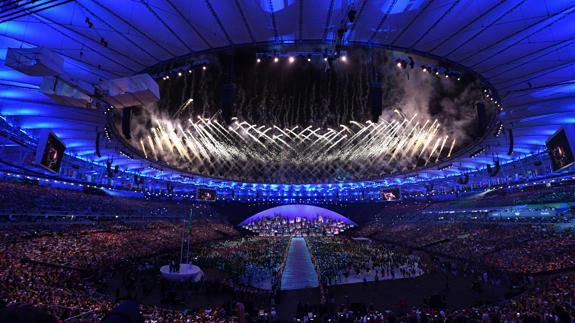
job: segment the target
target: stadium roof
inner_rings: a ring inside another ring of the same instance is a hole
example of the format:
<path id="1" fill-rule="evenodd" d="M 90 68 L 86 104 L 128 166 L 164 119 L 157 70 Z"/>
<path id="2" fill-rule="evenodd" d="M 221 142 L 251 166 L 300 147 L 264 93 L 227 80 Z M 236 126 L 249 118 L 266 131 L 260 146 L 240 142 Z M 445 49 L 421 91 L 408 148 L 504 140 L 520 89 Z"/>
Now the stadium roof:
<path id="1" fill-rule="evenodd" d="M 352 7 L 357 15 L 344 37 L 344 43 L 386 47 L 438 57 L 461 65 L 483 76 L 496 90 L 504 108 L 499 118 L 507 129 L 513 129 L 514 143 L 513 155 L 508 156 L 509 142 L 506 136 L 490 137 L 481 145 L 486 149 L 477 157 L 464 156 L 456 161 L 459 166 L 441 170 L 436 167 L 420 171 L 419 178 L 433 178 L 479 168 L 493 162 L 494 154 L 504 161 L 521 158 L 544 149 L 545 140 L 564 124 L 575 122 L 575 1 L 549 0 L 240 0 L 207 0 L 203 1 L 165 0 L 121 1 L 115 0 L 61 1 L 38 1 L 34 7 L 8 8 L 0 16 L 0 61 L 4 60 L 8 48 L 47 47 L 65 58 L 64 71 L 71 79 L 83 84 L 95 84 L 102 80 L 137 74 L 156 64 L 179 57 L 214 49 L 253 44 L 291 44 L 301 42 L 334 42 L 340 25 Z M 151 174 L 158 171 L 144 166 L 143 161 L 122 156 L 119 146 L 111 143 L 104 145 L 101 159 L 96 157 L 94 144 L 96 127 L 102 130 L 105 124 L 105 116 L 99 111 L 60 105 L 42 94 L 39 89 L 42 78 L 27 76 L 0 63 L 0 114 L 11 124 L 34 136 L 43 128 L 53 129 L 63 140 L 71 154 L 101 163 L 111 156 L 120 167 L 142 174 Z M 4 140 L 2 159 L 15 159 L 20 152 Z"/>

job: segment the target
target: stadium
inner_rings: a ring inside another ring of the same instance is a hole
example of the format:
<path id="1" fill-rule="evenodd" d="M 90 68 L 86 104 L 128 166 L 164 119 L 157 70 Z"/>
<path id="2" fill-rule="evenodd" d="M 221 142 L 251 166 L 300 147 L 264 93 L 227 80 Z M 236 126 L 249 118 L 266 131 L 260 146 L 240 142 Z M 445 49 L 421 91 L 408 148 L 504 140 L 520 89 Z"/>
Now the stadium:
<path id="1" fill-rule="evenodd" d="M 0 0 L 0 322 L 562 322 L 575 322 L 575 0 L 114 0 Z"/>

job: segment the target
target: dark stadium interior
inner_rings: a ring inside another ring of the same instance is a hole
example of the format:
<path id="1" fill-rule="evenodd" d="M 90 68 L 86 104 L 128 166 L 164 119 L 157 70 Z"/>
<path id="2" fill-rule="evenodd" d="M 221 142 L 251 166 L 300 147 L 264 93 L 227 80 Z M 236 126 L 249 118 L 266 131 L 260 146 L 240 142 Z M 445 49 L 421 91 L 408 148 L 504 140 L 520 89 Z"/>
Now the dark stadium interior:
<path id="1" fill-rule="evenodd" d="M 35 1 L 0 1 L 0 323 L 39 322 L 174 322 L 325 322 L 356 323 L 442 322 L 575 323 L 575 0 L 141 0 L 39 0 Z"/>

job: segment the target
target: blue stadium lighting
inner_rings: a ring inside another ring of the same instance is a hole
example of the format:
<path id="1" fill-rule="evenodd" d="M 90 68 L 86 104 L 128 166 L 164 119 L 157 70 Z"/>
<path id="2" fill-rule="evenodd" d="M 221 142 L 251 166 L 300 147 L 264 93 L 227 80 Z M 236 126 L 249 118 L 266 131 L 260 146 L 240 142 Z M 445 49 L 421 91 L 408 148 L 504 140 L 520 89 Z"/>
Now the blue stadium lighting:
<path id="1" fill-rule="evenodd" d="M 23 129 L 33 138 L 38 129 L 45 128 L 64 129 L 58 133 L 63 137 L 67 144 L 74 151 L 68 156 L 76 156 L 78 160 L 100 167 L 106 166 L 103 160 L 98 160 L 92 156 L 94 154 L 93 139 L 87 140 L 76 140 L 73 136 L 80 135 L 84 138 L 93 138 L 95 126 L 90 125 L 77 130 L 71 129 L 79 125 L 78 118 L 71 117 L 61 122 L 56 122 L 41 113 L 53 114 L 58 118 L 67 118 L 63 113 L 59 113 L 57 104 L 53 106 L 38 104 L 32 102 L 25 104 L 14 104 L 15 100 L 25 99 L 29 101 L 28 90 L 15 90 L 11 87 L 2 87 L 0 91 L 1 103 L 0 113 L 3 119 L 12 123 L 16 127 Z M 443 173 L 439 175 L 432 172 L 422 174 L 408 179 L 390 178 L 389 182 L 381 182 L 381 179 L 376 180 L 376 185 L 369 182 L 347 183 L 333 183 L 333 186 L 310 184 L 306 187 L 286 185 L 277 190 L 277 184 L 269 183 L 268 187 L 263 184 L 243 183 L 233 181 L 219 180 L 209 185 L 217 185 L 221 191 L 229 191 L 234 187 L 242 186 L 249 187 L 251 191 L 257 194 L 249 199 L 258 200 L 257 193 L 263 194 L 266 198 L 276 196 L 305 198 L 311 196 L 327 196 L 331 199 L 335 199 L 335 191 L 342 193 L 346 190 L 357 190 L 361 187 L 366 187 L 376 193 L 379 188 L 398 185 L 409 186 L 428 181 L 459 176 L 463 172 L 458 169 L 459 162 L 455 162 L 449 169 L 442 169 Z M 545 137 L 551 135 L 557 126 L 550 126 L 551 122 L 558 125 L 575 123 L 574 113 L 568 103 L 557 102 L 553 107 L 558 116 L 523 116 L 515 123 L 530 127 L 537 128 L 537 137 L 528 138 L 535 133 L 528 130 L 529 135 L 517 135 L 515 152 L 521 156 L 512 156 L 510 160 L 501 161 L 505 164 L 525 158 L 534 152 L 541 151 L 541 147 L 545 141 Z M 65 67 L 82 77 L 96 73 L 105 74 L 97 77 L 113 77 L 113 72 L 127 75 L 132 72 L 121 71 L 111 66 L 116 66 L 116 62 L 110 62 L 105 57 L 84 48 L 86 62 L 81 62 L 76 58 L 66 58 Z M 569 94 L 572 89 L 572 85 L 566 84 L 559 86 L 538 89 L 537 86 L 544 83 L 532 81 L 533 90 L 529 92 L 512 92 L 516 93 L 524 93 L 535 100 L 544 98 L 554 100 Z M 2 23 L 2 31 L 7 35 L 1 40 L 5 47 L 13 47 L 21 40 L 24 22 L 17 20 L 17 21 Z M 399 1 L 391 10 L 387 4 L 381 4 L 381 12 L 393 15 L 401 15 L 408 11 L 414 13 L 422 7 L 425 1 Z M 27 76 L 3 66 L 0 72 L 0 78 L 15 82 L 21 82 L 39 89 L 40 78 Z M 490 58 L 481 54 L 469 58 L 470 65 L 480 64 L 478 70 L 487 70 L 491 65 L 482 65 L 481 60 L 487 58 L 492 66 L 505 65 L 506 61 L 504 53 L 500 55 Z M 511 99 L 507 98 L 502 102 L 497 93 L 486 90 L 486 97 L 498 105 L 503 103 L 507 106 L 512 107 L 516 104 L 513 100 L 520 100 L 511 95 Z M 272 1 L 273 12 L 289 14 L 286 9 L 293 5 L 295 1 Z M 444 27 L 451 23 L 447 20 L 443 20 L 437 28 L 433 28 L 428 32 L 437 39 L 449 34 Z M 372 33 L 362 29 L 361 23 L 354 31 L 353 41 L 368 41 Z M 31 43 L 43 43 L 40 34 L 35 26 L 30 26 L 31 30 L 26 33 L 30 39 L 25 39 Z M 152 178 L 164 179 L 168 178 L 167 172 L 160 168 L 151 168 L 147 177 Z M 521 75 L 520 68 L 513 69 L 515 65 L 521 64 L 529 58 L 507 65 L 504 70 L 510 69 L 509 75 L 510 79 Z M 59 8 L 55 13 L 47 12 L 56 17 L 65 17 L 67 12 L 77 5 Z M 403 44 L 403 39 L 415 40 L 409 30 L 403 36 L 397 40 L 397 44 L 408 47 L 412 44 Z M 527 68 L 534 71 L 546 67 L 537 61 L 531 61 Z M 187 179 L 179 178 L 173 182 L 185 182 L 192 186 L 197 184 L 203 179 Z M 126 162 L 125 168 L 136 167 L 142 161 L 135 157 Z M 475 167 L 480 163 L 490 159 L 478 158 L 474 161 L 462 161 Z M 117 145 L 116 139 L 107 130 L 105 136 L 109 143 Z M 437 53 L 447 50 L 455 50 L 446 44 L 441 45 L 438 43 Z M 124 5 L 117 5 L 118 13 L 128 10 L 132 6 Z M 152 43 L 143 43 L 142 47 L 154 54 Z M 385 38 L 376 33 L 373 40 L 373 46 Z M 468 38 L 472 35 L 471 31 L 463 30 L 460 38 Z M 496 69 L 485 74 L 485 78 L 495 77 L 498 72 Z M 533 104 L 529 109 L 542 105 L 542 109 L 551 106 L 542 102 Z M 528 87 L 526 80 L 521 86 L 513 89 L 527 91 Z M 49 30 L 44 33 L 54 36 L 45 38 L 54 38 L 58 35 L 57 31 Z M 365 15 L 360 17 L 359 23 L 371 21 L 372 19 Z M 120 148 L 109 153 L 121 159 Z M 456 50 L 452 56 L 457 57 L 466 51 L 462 47 L 462 50 Z M 479 42 L 480 37 L 474 43 L 469 45 L 478 48 L 483 48 Z M 128 66 L 137 72 L 147 66 Z M 150 62 L 154 59 L 143 54 L 136 59 L 144 61 L 141 57 L 146 57 Z M 549 71 L 549 77 L 558 76 L 560 72 Z M 263 1 L 264 10 L 271 10 L 267 1 Z M 502 46 L 512 44 L 511 40 L 502 40 Z M 162 24 L 155 22 L 150 28 L 160 28 Z M 73 48 L 70 43 L 62 44 L 62 48 Z M 44 100 L 50 100 L 40 95 L 34 95 L 34 101 L 40 97 Z M 89 9 L 98 9 L 95 4 L 87 4 Z M 5 49 L 0 49 L 1 57 L 5 60 Z M 413 48 L 418 49 L 425 43 L 423 40 Z M 209 25 L 215 30 L 221 30 L 215 25 Z M 116 44 L 109 43 L 111 48 L 115 48 Z M 223 21 L 226 26 L 233 22 Z M 414 28 L 419 25 L 419 21 L 414 23 Z M 352 196 L 361 196 L 356 191 Z M 512 113 L 502 117 L 513 117 Z M 308 32 L 306 24 L 303 31 Z M 171 76 L 166 75 L 162 77 L 167 79 Z M 254 37 L 260 37 L 256 31 Z M 124 61 L 122 57 L 115 61 Z M 377 22 L 369 25 L 377 26 Z M 485 154 L 493 154 L 490 150 Z M 127 43 L 122 46 L 132 46 Z M 504 78 L 505 74 L 497 77 Z M 559 2 L 555 6 L 562 6 Z M 494 14 L 501 11 L 494 10 Z M 333 191 L 326 191 L 331 187 Z M 118 52 L 124 49 L 119 47 Z M 559 46 L 557 41 L 554 46 Z M 38 115 L 37 119 L 31 118 Z M 323 3 L 313 6 L 321 6 Z M 340 56 L 341 60 L 346 56 Z M 96 19 L 91 20 L 97 23 Z M 498 28 L 496 25 L 491 28 Z M 112 55 L 110 52 L 105 55 Z M 103 127 L 99 127 L 102 132 Z M 500 138 L 504 138 L 502 133 Z M 525 54 L 529 53 L 528 49 Z"/>

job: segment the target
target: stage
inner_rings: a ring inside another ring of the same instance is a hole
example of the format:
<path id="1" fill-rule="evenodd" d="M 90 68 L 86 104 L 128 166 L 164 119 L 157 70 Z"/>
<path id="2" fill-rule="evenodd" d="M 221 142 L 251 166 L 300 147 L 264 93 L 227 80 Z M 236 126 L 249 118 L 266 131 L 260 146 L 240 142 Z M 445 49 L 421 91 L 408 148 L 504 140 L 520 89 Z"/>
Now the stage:
<path id="1" fill-rule="evenodd" d="M 196 282 L 201 280 L 204 275 L 203 271 L 197 266 L 192 264 L 187 264 L 181 263 L 179 272 L 169 272 L 170 265 L 165 265 L 160 268 L 160 270 L 162 277 L 170 281 L 177 281 L 181 282 L 186 281 L 192 281 Z"/>

